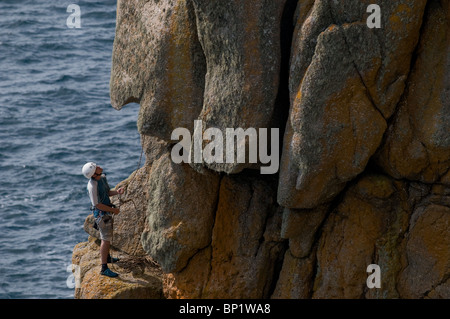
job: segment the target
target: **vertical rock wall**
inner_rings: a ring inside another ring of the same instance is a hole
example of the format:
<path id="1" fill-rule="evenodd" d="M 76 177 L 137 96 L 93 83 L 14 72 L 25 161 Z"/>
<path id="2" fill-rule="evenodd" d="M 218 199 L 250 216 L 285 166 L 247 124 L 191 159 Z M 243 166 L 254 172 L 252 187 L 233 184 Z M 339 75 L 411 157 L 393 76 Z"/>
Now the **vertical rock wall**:
<path id="1" fill-rule="evenodd" d="M 146 0 L 119 0 L 111 80 L 111 102 L 118 109 L 130 102 L 141 103 L 138 125 L 146 155 L 146 163 L 129 187 L 126 200 L 140 203 L 123 211 L 117 227 L 121 239 L 115 247 L 133 255 L 148 255 L 160 264 L 163 274 L 164 297 L 174 298 L 450 298 L 450 9 L 448 0 L 293 0 Z M 280 169 L 276 175 L 261 175 L 257 165 L 216 163 L 174 164 L 169 153 L 175 142 L 169 137 L 174 128 L 185 127 L 193 134 L 194 120 L 202 120 L 205 128 L 280 128 Z M 378 264 L 381 269 L 381 289 L 369 289 L 366 284 L 368 264 Z M 369 29 L 367 6 L 375 2 L 381 7 L 381 28 Z M 137 212 L 139 217 L 130 239 L 127 216 Z"/>

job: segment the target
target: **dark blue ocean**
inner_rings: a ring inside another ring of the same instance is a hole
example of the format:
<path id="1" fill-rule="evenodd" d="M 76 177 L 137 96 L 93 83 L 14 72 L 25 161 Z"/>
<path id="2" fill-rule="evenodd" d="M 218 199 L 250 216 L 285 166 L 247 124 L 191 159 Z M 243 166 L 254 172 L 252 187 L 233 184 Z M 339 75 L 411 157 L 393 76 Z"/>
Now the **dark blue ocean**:
<path id="1" fill-rule="evenodd" d="M 141 150 L 140 139 L 136 126 L 138 104 L 130 104 L 120 111 L 115 110 L 110 106 L 109 85 L 116 14 L 116 0 L 86 1 L 33 0 L 28 1 L 10 0 L 0 0 L 0 298 L 73 298 L 74 290 L 69 283 L 72 250 L 77 243 L 87 240 L 88 235 L 83 231 L 83 223 L 88 214 L 90 205 L 86 190 L 87 179 L 81 175 L 81 167 L 87 161 L 95 161 L 103 166 L 112 187 L 129 176 L 137 167 Z M 65 22 L 71 13 L 66 8 L 72 3 L 80 5 L 81 28 L 69 28 Z"/>

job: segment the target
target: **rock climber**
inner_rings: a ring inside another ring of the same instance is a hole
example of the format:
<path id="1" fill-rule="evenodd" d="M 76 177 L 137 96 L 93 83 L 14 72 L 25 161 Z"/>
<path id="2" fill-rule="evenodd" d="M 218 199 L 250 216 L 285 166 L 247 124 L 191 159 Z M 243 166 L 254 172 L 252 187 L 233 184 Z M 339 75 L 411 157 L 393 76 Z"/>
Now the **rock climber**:
<path id="1" fill-rule="evenodd" d="M 112 191 L 103 172 L 103 168 L 92 162 L 87 162 L 82 168 L 82 172 L 85 177 L 89 179 L 87 186 L 89 196 L 92 206 L 96 228 L 99 230 L 101 242 L 100 250 L 101 262 L 101 274 L 110 277 L 117 277 L 118 274 L 109 269 L 107 264 L 118 262 L 119 258 L 111 258 L 110 253 L 109 254 L 113 233 L 113 221 L 112 214 L 117 214 L 121 211 L 111 203 L 110 196 L 113 196 L 124 193 L 124 189 L 120 188 Z"/>

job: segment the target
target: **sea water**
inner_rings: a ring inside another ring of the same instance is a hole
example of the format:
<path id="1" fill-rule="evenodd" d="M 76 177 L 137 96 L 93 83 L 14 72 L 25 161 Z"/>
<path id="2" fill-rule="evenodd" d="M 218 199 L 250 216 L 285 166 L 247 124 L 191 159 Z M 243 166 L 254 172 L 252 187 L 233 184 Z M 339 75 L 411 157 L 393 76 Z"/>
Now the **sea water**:
<path id="1" fill-rule="evenodd" d="M 0 298 L 73 298 L 74 291 L 68 283 L 71 273 L 66 270 L 71 263 L 72 250 L 77 243 L 87 240 L 88 235 L 83 231 L 83 223 L 88 214 L 90 205 L 86 190 L 87 179 L 81 175 L 81 167 L 88 161 L 94 161 L 102 165 L 112 186 L 128 177 L 137 167 L 141 150 L 140 139 L 136 126 L 138 104 L 130 104 L 120 111 L 115 110 L 110 106 L 109 89 L 112 50 L 116 19 L 116 0 L 88 1 L 75 1 L 35 0 L 31 1 L 1 0 L 0 5 Z M 68 28 L 67 19 L 71 13 L 66 11 L 70 4 L 77 4 L 80 9 L 81 28 Z"/>

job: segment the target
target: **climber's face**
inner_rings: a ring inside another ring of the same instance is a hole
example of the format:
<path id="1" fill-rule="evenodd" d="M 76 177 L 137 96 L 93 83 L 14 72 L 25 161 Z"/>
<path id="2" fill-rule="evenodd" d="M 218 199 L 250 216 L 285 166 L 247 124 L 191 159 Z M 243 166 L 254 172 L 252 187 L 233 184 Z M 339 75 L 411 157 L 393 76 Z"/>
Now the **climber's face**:
<path id="1" fill-rule="evenodd" d="M 95 172 L 92 177 L 93 178 L 96 180 L 99 180 L 103 171 L 103 167 L 102 169 L 101 167 L 97 165 Z"/>

